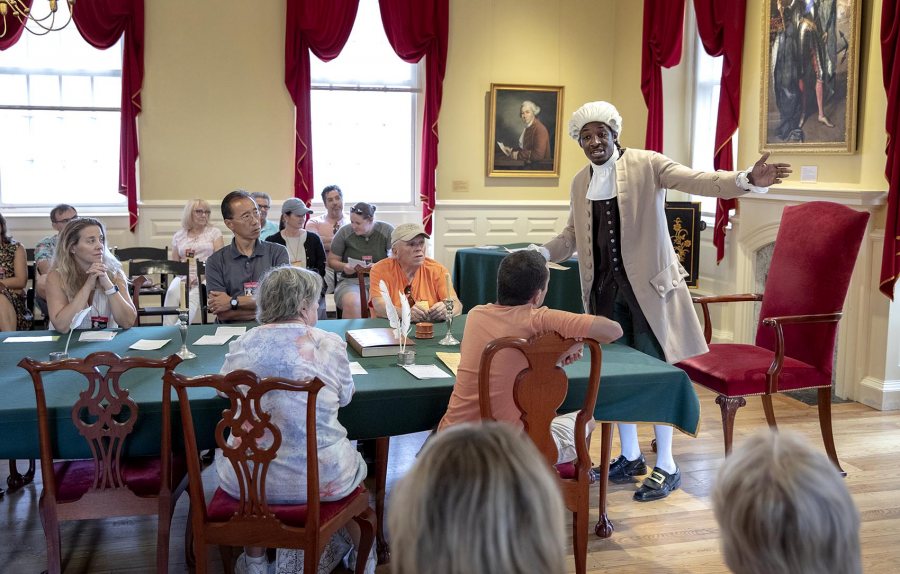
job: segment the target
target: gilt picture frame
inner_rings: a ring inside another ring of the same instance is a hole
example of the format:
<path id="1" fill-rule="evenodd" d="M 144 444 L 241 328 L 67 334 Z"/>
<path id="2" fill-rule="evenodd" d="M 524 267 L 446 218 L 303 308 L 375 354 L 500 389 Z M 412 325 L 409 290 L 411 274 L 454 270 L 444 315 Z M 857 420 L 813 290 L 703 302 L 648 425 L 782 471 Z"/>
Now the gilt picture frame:
<path id="1" fill-rule="evenodd" d="M 491 84 L 488 116 L 488 132 L 486 170 L 488 177 L 548 178 L 559 177 L 560 167 L 560 146 L 561 134 L 565 128 L 562 121 L 562 109 L 564 90 L 562 86 Z"/>
<path id="2" fill-rule="evenodd" d="M 857 126 L 857 105 L 860 13 L 862 0 L 767 0 L 764 5 L 761 111 L 760 116 L 760 152 L 849 154 L 856 152 Z"/>

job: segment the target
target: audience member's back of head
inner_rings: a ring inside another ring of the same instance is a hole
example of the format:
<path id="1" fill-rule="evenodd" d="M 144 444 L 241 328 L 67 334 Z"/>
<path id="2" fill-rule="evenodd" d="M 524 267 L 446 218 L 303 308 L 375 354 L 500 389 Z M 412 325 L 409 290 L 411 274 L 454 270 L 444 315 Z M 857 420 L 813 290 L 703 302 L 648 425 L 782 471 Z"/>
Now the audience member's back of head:
<path id="1" fill-rule="evenodd" d="M 501 305 L 512 306 L 525 304 L 533 297 L 535 293 L 546 286 L 549 275 L 546 259 L 538 252 L 531 250 L 521 250 L 508 255 L 502 260 L 498 269 L 497 284 L 497 303 Z"/>
<path id="2" fill-rule="evenodd" d="M 809 447 L 798 434 L 783 431 L 773 432 L 767 430 L 741 444 L 728 458 L 720 471 L 712 496 L 716 518 L 720 526 L 725 563 L 735 574 L 804 574 L 809 573 L 856 574 L 861 572 L 859 514 L 840 474 L 827 457 Z"/>
<path id="3" fill-rule="evenodd" d="M 392 570 L 395 574 L 481 574 L 558 574 L 564 571 L 564 534 L 563 507 L 558 488 L 546 464 L 532 443 L 516 429 L 503 423 L 486 423 L 482 425 L 459 425 L 435 435 L 423 450 L 413 468 L 394 488 L 389 513 L 389 526 L 393 547 Z"/>

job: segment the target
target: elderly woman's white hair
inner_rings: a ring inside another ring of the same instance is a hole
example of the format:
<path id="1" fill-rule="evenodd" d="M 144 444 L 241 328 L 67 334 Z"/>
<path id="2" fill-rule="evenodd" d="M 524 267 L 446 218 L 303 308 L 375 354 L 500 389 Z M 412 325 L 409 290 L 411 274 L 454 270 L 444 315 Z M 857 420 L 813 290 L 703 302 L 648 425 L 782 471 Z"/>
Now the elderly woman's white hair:
<path id="1" fill-rule="evenodd" d="M 317 308 L 322 286 L 322 278 L 316 273 L 307 269 L 285 265 L 271 269 L 263 275 L 258 288 L 256 318 L 260 324 L 274 323 L 296 319 L 300 313 L 301 307 L 310 306 Z"/>
<path id="2" fill-rule="evenodd" d="M 581 130 L 587 123 L 594 122 L 600 122 L 605 124 L 611 128 L 616 134 L 621 135 L 622 125 L 622 119 L 614 105 L 604 101 L 596 101 L 584 104 L 577 110 L 573 114 L 569 122 L 569 135 L 577 141 L 579 139 Z"/>
<path id="3" fill-rule="evenodd" d="M 392 569 L 393 574 L 517 573 L 542 574 L 561 574 L 565 569 L 564 517 L 561 495 L 547 464 L 527 437 L 508 423 L 462 424 L 440 432 L 429 441 L 410 472 L 394 487 L 388 517 L 393 546 Z"/>

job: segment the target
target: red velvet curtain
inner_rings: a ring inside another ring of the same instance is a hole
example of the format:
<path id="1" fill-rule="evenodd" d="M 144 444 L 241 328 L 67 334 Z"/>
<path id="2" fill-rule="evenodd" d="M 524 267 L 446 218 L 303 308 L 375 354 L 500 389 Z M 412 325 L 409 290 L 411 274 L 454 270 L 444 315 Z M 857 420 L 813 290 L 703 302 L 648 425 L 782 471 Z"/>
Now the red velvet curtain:
<path id="1" fill-rule="evenodd" d="M 9 48 L 17 42 L 24 31 L 24 27 L 13 13 L 12 8 L 8 8 L 8 11 L 5 17 L 6 33 L 0 40 L 0 50 L 5 50 Z M 24 0 L 24 3 L 30 10 L 33 0 Z M 2 31 L 3 21 L 0 19 L 0 31 Z"/>
<path id="2" fill-rule="evenodd" d="M 644 0 L 641 89 L 648 109 L 645 149 L 661 152 L 663 147 L 663 107 L 661 67 L 669 68 L 677 64 L 681 58 L 685 0 Z"/>
<path id="3" fill-rule="evenodd" d="M 394 50 L 405 62 L 414 63 L 426 56 L 426 80 L 422 146 L 420 194 L 423 222 L 427 232 L 432 233 L 432 218 L 435 202 L 435 179 L 438 160 L 438 120 L 442 98 L 442 88 L 446 67 L 449 22 L 449 0 L 379 0 L 383 24 L 389 41 Z"/>
<path id="4" fill-rule="evenodd" d="M 350 34 L 356 17 L 359 0 L 287 0 L 285 46 L 285 83 L 295 105 L 295 155 L 294 196 L 301 199 L 309 206 L 314 194 L 313 181 L 313 161 L 311 143 L 311 106 L 310 51 L 323 61 L 330 61 L 340 54 Z"/>
<path id="5" fill-rule="evenodd" d="M 734 169 L 733 160 L 732 138 L 739 125 L 742 55 L 746 10 L 746 0 L 693 0 L 700 39 L 707 53 L 713 57 L 723 56 L 720 94 L 715 139 L 714 169 L 730 171 Z M 718 199 L 717 204 L 713 241 L 717 251 L 717 263 L 725 257 L 725 228 L 729 221 L 729 211 L 737 206 L 737 199 Z"/>
<path id="6" fill-rule="evenodd" d="M 897 144 L 900 137 L 900 0 L 884 0 L 882 5 L 881 44 L 883 71 L 883 80 L 887 97 L 886 128 L 888 139 L 886 151 L 887 160 L 885 174 L 889 184 L 888 205 L 882 260 L 880 290 L 892 300 L 896 281 L 900 272 L 900 148 Z"/>
<path id="7" fill-rule="evenodd" d="M 130 229 L 134 230 L 138 220 L 136 165 L 139 154 L 137 126 L 137 117 L 141 110 L 141 94 L 144 70 L 144 0 L 91 0 L 76 3 L 73 14 L 75 24 L 84 39 L 93 46 L 100 49 L 106 49 L 114 45 L 124 32 L 124 47 L 122 77 L 119 185 L 121 193 L 127 197 Z"/>

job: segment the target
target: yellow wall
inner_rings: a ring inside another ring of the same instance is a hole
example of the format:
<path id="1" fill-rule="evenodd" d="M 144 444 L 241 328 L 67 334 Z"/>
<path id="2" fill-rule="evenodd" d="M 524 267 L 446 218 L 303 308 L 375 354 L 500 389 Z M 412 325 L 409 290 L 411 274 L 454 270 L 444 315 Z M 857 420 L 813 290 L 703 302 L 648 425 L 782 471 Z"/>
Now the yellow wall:
<path id="1" fill-rule="evenodd" d="M 194 197 L 217 198 L 237 187 L 265 191 L 280 199 L 292 196 L 293 128 L 293 106 L 284 84 L 284 2 L 186 2 L 175 0 L 155 0 L 146 3 L 145 72 L 142 113 L 140 117 L 141 159 L 141 200 L 168 200 Z"/>
<path id="2" fill-rule="evenodd" d="M 235 186 L 267 191 L 278 199 L 291 195 L 293 155 L 293 107 L 283 81 L 284 2 L 261 2 L 249 7 L 239 2 L 219 2 L 213 11 L 202 3 L 155 0 L 146 4 L 146 43 L 143 112 L 140 118 L 141 156 L 141 196 L 144 201 L 181 199 L 193 196 L 218 197 Z M 622 142 L 628 147 L 643 147 L 647 112 L 640 90 L 642 3 L 586 0 L 451 0 L 449 53 L 441 115 L 437 187 L 439 199 L 567 199 L 569 180 L 586 163 L 578 147 L 563 133 L 560 178 L 487 178 L 485 174 L 488 126 L 486 121 L 490 83 L 564 85 L 563 123 L 583 102 L 606 98 L 617 105 L 624 119 Z M 885 99 L 881 78 L 878 32 L 880 23 L 875 0 L 864 0 L 861 28 L 858 153 L 851 155 L 783 155 L 779 157 L 796 165 L 818 165 L 820 188 L 884 189 Z M 748 165 L 758 157 L 762 25 L 764 0 L 749 0 L 744 61 L 739 165 Z M 670 85 L 666 92 L 666 131 L 682 129 L 679 112 L 687 106 L 686 91 Z M 454 191 L 454 182 L 461 182 L 469 191 Z M 679 149 L 666 151 L 684 161 Z"/>

